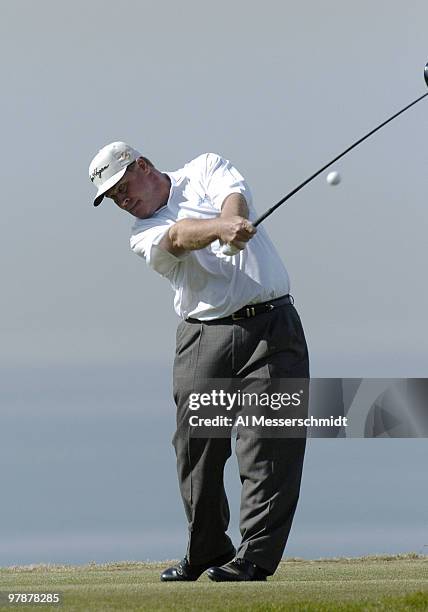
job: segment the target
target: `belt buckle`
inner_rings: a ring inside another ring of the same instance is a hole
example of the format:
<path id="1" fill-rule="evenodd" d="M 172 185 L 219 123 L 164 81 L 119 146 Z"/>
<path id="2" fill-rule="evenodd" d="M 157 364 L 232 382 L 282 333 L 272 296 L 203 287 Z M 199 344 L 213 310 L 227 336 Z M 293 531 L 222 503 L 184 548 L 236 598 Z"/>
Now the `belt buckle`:
<path id="1" fill-rule="evenodd" d="M 254 307 L 246 307 L 245 310 L 245 314 L 241 315 L 239 315 L 235 313 L 231 315 L 233 321 L 239 320 L 246 319 L 256 316 L 256 311 Z"/>
<path id="2" fill-rule="evenodd" d="M 246 314 L 247 318 L 253 317 L 256 316 L 256 311 L 254 307 L 247 307 L 246 310 Z"/>

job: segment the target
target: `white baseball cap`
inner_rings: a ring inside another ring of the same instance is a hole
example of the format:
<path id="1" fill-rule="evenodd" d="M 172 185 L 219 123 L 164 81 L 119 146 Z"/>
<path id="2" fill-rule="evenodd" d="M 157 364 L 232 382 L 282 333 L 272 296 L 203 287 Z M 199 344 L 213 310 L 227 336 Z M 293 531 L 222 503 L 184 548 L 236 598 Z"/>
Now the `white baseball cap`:
<path id="1" fill-rule="evenodd" d="M 89 178 L 98 190 L 94 202 L 94 206 L 98 206 L 101 202 L 105 193 L 119 181 L 125 173 L 128 166 L 142 155 L 125 142 L 120 141 L 116 141 L 105 146 L 98 152 L 91 162 L 89 169 Z"/>

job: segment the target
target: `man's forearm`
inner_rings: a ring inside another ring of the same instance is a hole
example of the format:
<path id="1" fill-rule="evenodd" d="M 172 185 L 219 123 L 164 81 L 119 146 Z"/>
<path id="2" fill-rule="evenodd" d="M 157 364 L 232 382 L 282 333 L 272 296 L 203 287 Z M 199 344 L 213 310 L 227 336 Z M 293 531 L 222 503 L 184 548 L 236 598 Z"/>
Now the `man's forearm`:
<path id="1" fill-rule="evenodd" d="M 168 236 L 175 251 L 179 254 L 191 250 L 196 250 L 204 248 L 219 238 L 219 226 L 218 219 L 182 219 L 173 225 L 168 232 Z"/>

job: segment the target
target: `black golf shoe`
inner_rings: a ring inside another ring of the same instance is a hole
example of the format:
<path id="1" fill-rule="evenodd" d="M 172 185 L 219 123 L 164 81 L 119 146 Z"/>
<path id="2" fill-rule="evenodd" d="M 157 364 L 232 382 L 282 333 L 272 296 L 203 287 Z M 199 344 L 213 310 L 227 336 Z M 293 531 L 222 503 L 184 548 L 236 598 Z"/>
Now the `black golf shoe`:
<path id="1" fill-rule="evenodd" d="M 236 558 L 220 567 L 218 566 L 214 566 L 208 569 L 207 573 L 210 579 L 217 582 L 238 581 L 266 581 L 267 572 L 253 563 L 243 558 Z"/>
<path id="2" fill-rule="evenodd" d="M 196 581 L 201 575 L 201 574 L 214 565 L 222 565 L 233 559 L 236 551 L 233 549 L 228 553 L 216 558 L 205 564 L 199 565 L 190 564 L 186 557 L 176 565 L 165 570 L 160 577 L 161 581 Z"/>

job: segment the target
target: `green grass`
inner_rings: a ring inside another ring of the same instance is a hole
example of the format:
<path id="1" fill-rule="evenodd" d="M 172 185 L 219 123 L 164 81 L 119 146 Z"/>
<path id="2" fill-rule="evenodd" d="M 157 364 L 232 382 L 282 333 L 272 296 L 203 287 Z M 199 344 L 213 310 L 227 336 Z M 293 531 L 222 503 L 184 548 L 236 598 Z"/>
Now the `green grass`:
<path id="1" fill-rule="evenodd" d="M 0 568 L 0 591 L 27 592 L 61 592 L 65 603 L 60 607 L 41 605 L 0 606 L 0 610 L 63 610 L 67 612 L 107 612 L 111 610 L 132 611 L 142 610 L 155 611 L 241 611 L 248 610 L 262 612 L 293 611 L 299 612 L 372 611 L 403 612 L 409 610 L 428 611 L 428 557 L 411 553 L 406 555 L 365 557 L 356 559 L 327 559 L 310 561 L 293 559 L 283 561 L 274 576 L 265 583 L 213 583 L 204 575 L 195 583 L 168 584 L 159 582 L 159 573 L 171 563 L 150 563 L 130 562 L 73 566 L 42 565 Z"/>

